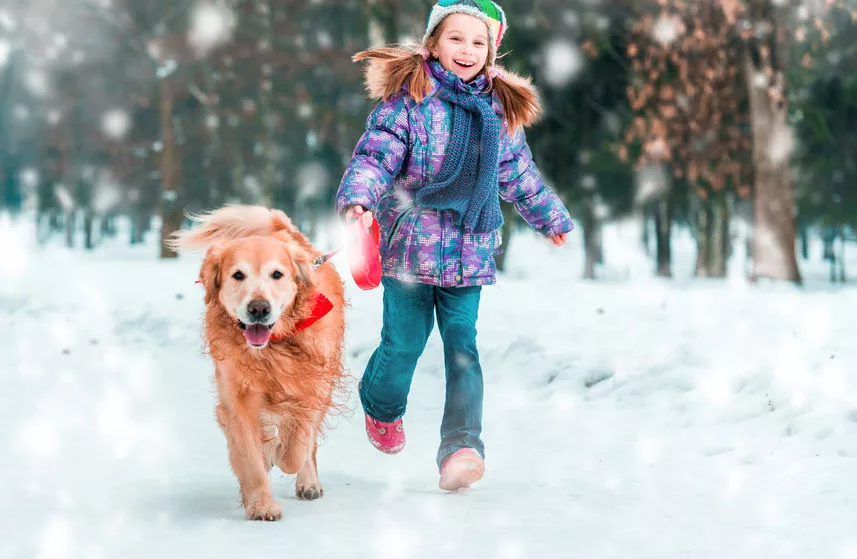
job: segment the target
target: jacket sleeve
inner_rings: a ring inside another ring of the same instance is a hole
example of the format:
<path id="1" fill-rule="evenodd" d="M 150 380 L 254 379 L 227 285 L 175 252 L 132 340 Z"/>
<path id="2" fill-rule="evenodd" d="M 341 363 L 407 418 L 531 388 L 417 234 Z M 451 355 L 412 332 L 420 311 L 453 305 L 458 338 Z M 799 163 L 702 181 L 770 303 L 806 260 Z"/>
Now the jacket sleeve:
<path id="1" fill-rule="evenodd" d="M 342 178 L 336 196 L 336 212 L 341 215 L 348 206 L 359 204 L 372 209 L 399 173 L 406 158 L 409 144 L 409 133 L 408 108 L 405 96 L 398 96 L 378 105 L 367 119 L 366 131 L 359 140 Z"/>
<path id="2" fill-rule="evenodd" d="M 574 227 L 570 214 L 554 190 L 547 186 L 532 157 L 523 129 L 519 128 L 512 137 L 504 133 L 504 142 L 500 156 L 499 191 L 502 200 L 513 203 L 516 210 L 530 226 L 547 238 L 571 231 Z"/>

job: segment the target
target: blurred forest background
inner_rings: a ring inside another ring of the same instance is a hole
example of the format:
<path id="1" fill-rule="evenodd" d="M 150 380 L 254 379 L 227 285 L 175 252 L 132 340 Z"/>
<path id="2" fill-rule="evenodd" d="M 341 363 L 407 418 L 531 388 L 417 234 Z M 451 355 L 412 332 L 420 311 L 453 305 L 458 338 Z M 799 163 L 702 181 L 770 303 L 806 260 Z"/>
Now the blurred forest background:
<path id="1" fill-rule="evenodd" d="M 40 242 L 58 237 L 79 250 L 96 250 L 104 239 L 118 234 L 117 219 L 130 220 L 128 243 L 141 243 L 145 235 L 167 235 L 183 225 L 184 214 L 233 202 L 258 203 L 284 209 L 310 237 L 333 216 L 333 195 L 372 106 L 364 94 L 361 67 L 350 60 L 352 54 L 373 45 L 420 40 L 431 4 L 425 0 L 0 0 L 0 212 L 36 216 Z M 633 216 L 643 221 L 641 238 L 658 276 L 672 276 L 671 238 L 678 227 L 691 231 L 697 247 L 696 276 L 723 277 L 736 243 L 746 243 L 748 275 L 799 283 L 811 236 L 821 238 L 832 281 L 845 281 L 844 252 L 857 228 L 857 7 L 854 0 L 504 0 L 510 27 L 502 48 L 504 67 L 531 76 L 541 93 L 546 113 L 527 136 L 541 170 L 569 207 L 579 227 L 572 241 L 585 243 L 584 277 L 594 278 L 605 257 L 601 232 L 606 223 Z M 515 218 L 508 218 L 504 238 L 514 251 Z M 163 247 L 161 257 L 175 256 Z"/>

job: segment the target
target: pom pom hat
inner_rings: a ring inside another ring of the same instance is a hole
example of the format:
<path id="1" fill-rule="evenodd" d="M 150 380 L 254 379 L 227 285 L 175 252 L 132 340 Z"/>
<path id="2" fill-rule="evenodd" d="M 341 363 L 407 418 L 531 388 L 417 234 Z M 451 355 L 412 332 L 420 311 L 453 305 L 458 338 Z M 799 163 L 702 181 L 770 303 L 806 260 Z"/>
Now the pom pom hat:
<path id="1" fill-rule="evenodd" d="M 499 5 L 490 0 L 439 0 L 433 7 L 430 13 L 425 34 L 423 40 L 424 44 L 445 17 L 455 13 L 462 13 L 476 17 L 486 23 L 489 31 L 492 48 L 488 63 L 493 65 L 503 36 L 507 28 L 507 23 L 505 15 Z"/>

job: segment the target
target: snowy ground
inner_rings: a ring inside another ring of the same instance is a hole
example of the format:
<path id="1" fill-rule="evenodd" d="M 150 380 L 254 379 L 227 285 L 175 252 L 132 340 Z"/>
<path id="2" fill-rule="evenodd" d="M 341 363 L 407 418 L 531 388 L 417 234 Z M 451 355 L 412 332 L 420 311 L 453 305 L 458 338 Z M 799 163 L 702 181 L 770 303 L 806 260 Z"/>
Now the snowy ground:
<path id="1" fill-rule="evenodd" d="M 4 503 L 0 515 L 0 559 L 47 558 L 309 557 L 434 558 L 441 556 L 627 558 L 857 558 L 857 352 L 857 288 L 831 288 L 816 253 L 805 267 L 807 288 L 772 285 L 748 286 L 737 272 L 727 281 L 691 281 L 687 239 L 678 244 L 675 281 L 655 281 L 631 234 L 608 230 L 604 282 L 580 281 L 579 232 L 560 250 L 527 234 L 513 239 L 508 273 L 483 293 L 478 339 L 486 378 L 485 433 L 487 468 L 485 480 L 463 495 L 439 492 L 434 462 L 443 397 L 441 344 L 435 332 L 418 369 L 406 421 L 408 447 L 395 458 L 380 454 L 366 442 L 356 398 L 351 399 L 354 414 L 336 419 L 318 454 L 325 498 L 311 503 L 294 500 L 294 479 L 274 470 L 275 494 L 284 506 L 284 519 L 276 524 L 244 521 L 223 438 L 213 419 L 212 365 L 202 352 L 199 330 L 202 301 L 194 255 L 170 263 L 155 260 L 155 247 L 106 247 L 92 254 L 29 247 L 27 227 L 0 222 L 0 422 L 0 482 Z M 347 365 L 357 377 L 378 340 L 381 291 L 361 292 L 349 281 Z"/>

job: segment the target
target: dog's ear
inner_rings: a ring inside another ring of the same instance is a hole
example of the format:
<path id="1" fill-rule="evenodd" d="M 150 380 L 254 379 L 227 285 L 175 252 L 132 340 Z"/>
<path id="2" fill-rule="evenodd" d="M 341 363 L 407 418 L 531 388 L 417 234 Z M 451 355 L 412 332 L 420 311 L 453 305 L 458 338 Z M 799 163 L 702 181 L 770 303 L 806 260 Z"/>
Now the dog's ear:
<path id="1" fill-rule="evenodd" d="M 308 257 L 302 254 L 293 254 L 293 262 L 294 268 L 293 272 L 297 283 L 302 283 L 306 285 L 312 284 L 312 263 L 308 258 Z"/>
<path id="2" fill-rule="evenodd" d="M 202 264 L 200 272 L 199 281 L 205 288 L 205 304 L 207 305 L 216 299 L 221 283 L 221 263 L 222 247 L 219 245 L 212 245 L 207 251 Z"/>

